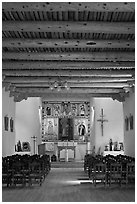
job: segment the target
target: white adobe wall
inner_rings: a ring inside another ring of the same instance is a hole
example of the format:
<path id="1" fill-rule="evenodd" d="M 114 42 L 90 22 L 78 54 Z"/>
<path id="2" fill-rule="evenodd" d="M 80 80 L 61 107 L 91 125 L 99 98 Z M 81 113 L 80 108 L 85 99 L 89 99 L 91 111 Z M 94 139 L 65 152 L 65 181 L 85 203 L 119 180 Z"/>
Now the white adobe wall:
<path id="1" fill-rule="evenodd" d="M 123 104 L 124 116 L 124 120 L 125 118 L 130 116 L 130 114 L 133 115 L 133 130 L 130 130 L 130 128 L 127 132 L 125 129 L 125 125 L 124 128 L 124 138 L 125 150 L 125 154 L 131 156 L 135 157 L 135 93 L 130 93 L 129 97 L 126 98 L 124 103 Z"/>
<path id="2" fill-rule="evenodd" d="M 104 150 L 105 145 L 109 144 L 110 137 L 112 140 L 114 142 L 123 142 L 124 140 L 124 131 L 123 126 L 124 128 L 123 119 L 123 107 L 122 103 L 115 100 L 115 101 L 110 98 L 94 98 L 95 116 L 95 141 L 96 153 L 98 150 L 100 146 L 101 148 L 101 152 L 105 151 Z M 103 108 L 105 117 L 108 121 L 109 122 L 104 122 L 104 136 L 102 136 L 101 131 L 101 124 L 96 120 L 100 119 L 101 111 L 102 107 Z"/>
<path id="3" fill-rule="evenodd" d="M 13 132 L 10 131 L 10 126 L 9 124 L 8 131 L 5 131 L 4 124 L 4 118 L 6 115 L 10 118 L 9 119 L 12 117 L 14 122 L 14 126 L 15 128 L 15 103 L 13 97 L 9 97 L 9 91 L 5 92 L 5 90 L 3 87 L 2 92 L 2 156 L 5 157 L 3 156 L 8 156 L 13 154 L 15 149 L 15 129 L 14 127 Z"/>
<path id="4" fill-rule="evenodd" d="M 34 151 L 34 148 L 32 136 L 36 136 L 37 138 L 37 145 L 41 143 L 40 139 L 41 137 L 41 127 L 39 113 L 39 107 L 41 106 L 41 102 L 40 98 L 27 98 L 29 99 L 25 100 L 16 103 L 16 126 L 15 124 L 16 132 L 16 143 L 20 140 L 21 144 L 23 142 L 29 142 L 31 146 L 31 152 L 33 155 Z M 37 151 L 37 149 L 35 149 L 35 154 Z"/>

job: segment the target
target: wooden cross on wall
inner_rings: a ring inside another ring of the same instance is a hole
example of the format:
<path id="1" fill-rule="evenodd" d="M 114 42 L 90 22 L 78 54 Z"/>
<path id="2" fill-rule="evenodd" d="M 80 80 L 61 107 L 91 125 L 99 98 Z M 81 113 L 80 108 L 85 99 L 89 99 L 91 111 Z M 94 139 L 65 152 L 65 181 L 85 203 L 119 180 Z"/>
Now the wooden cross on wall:
<path id="1" fill-rule="evenodd" d="M 103 127 L 104 123 L 104 122 L 108 122 L 108 120 L 104 119 L 105 115 L 103 113 L 103 109 L 101 109 L 101 116 L 100 114 L 101 119 L 96 120 L 99 122 L 101 122 L 101 127 L 102 137 L 103 135 L 103 129 L 104 125 Z"/>

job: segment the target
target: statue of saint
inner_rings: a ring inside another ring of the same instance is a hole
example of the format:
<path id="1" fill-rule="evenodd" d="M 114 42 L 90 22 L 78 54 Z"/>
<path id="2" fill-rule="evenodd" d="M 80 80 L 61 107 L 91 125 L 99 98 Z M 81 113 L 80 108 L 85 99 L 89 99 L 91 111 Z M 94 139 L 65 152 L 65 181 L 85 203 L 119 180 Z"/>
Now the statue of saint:
<path id="1" fill-rule="evenodd" d="M 84 123 L 82 122 L 79 126 L 78 128 L 79 136 L 84 136 L 86 132 L 86 129 Z"/>

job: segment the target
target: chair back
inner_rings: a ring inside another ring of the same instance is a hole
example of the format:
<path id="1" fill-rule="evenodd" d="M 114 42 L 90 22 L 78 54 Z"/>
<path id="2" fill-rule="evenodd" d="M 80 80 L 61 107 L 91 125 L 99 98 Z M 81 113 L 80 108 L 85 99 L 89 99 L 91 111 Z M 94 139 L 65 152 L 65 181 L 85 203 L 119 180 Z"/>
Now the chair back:
<path id="1" fill-rule="evenodd" d="M 135 162 L 130 162 L 132 163 L 127 163 L 127 174 L 135 174 Z"/>
<path id="2" fill-rule="evenodd" d="M 113 174 L 121 174 L 122 172 L 122 165 L 119 163 L 111 163 L 110 168 L 110 173 Z"/>

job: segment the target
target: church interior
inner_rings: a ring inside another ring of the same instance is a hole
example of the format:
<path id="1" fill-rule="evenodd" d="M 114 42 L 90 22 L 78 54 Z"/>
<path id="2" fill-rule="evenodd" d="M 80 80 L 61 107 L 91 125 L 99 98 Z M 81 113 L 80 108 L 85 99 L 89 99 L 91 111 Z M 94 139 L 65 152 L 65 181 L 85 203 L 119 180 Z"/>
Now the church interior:
<path id="1" fill-rule="evenodd" d="M 7 202 L 99 202 L 135 202 L 135 196 L 135 2 L 69 2 L 2 2 L 2 9 L 2 201 Z"/>

